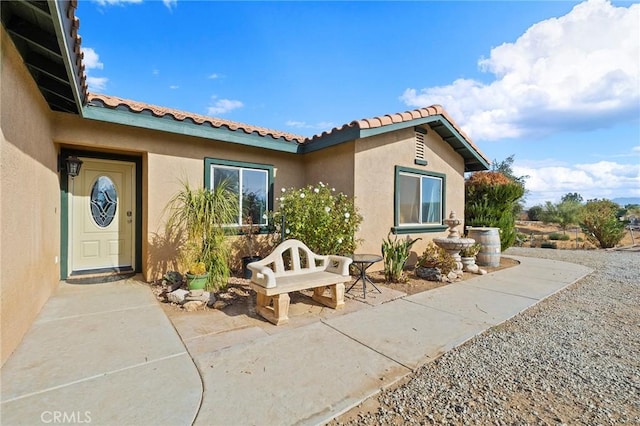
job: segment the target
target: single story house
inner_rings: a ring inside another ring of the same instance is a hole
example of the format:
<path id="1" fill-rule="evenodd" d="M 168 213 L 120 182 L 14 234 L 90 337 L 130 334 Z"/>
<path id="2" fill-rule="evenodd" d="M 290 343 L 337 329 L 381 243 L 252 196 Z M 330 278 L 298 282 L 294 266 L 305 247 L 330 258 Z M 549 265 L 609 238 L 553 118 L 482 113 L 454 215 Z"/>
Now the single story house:
<path id="1" fill-rule="evenodd" d="M 176 246 L 164 232 L 163 210 L 183 180 L 211 187 L 216 171 L 225 170 L 261 190 L 270 209 L 278 208 L 274 193 L 281 189 L 325 182 L 354 198 L 364 220 L 357 237 L 363 240 L 359 252 L 380 253 L 381 241 L 391 232 L 424 238 L 414 249 L 418 254 L 432 237 L 447 235 L 443 221 L 451 209 L 464 216 L 464 172 L 488 169 L 489 161 L 439 105 L 431 107 L 355 121 L 311 138 L 110 96 L 88 93 L 75 11 L 78 1 L 51 0 L 45 1 L 1 2 L 1 123 L 0 216 L 2 364 L 8 358 L 60 281 L 83 271 L 126 269 L 141 273 L 147 281 L 160 277 L 176 258 Z M 74 156 L 84 162 L 78 176 L 70 178 Z"/>

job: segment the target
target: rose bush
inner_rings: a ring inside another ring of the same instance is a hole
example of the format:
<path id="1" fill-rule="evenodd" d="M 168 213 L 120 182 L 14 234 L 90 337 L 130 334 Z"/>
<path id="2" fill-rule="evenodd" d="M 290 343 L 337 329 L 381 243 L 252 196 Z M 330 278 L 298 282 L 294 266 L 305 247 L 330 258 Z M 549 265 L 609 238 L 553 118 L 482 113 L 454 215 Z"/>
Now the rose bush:
<path id="1" fill-rule="evenodd" d="M 281 208 L 272 215 L 273 222 L 276 232 L 283 235 L 285 239 L 297 239 L 303 242 L 314 252 L 320 254 L 331 254 L 346 255 L 354 252 L 358 243 L 355 236 L 363 217 L 357 212 L 353 199 L 342 193 L 338 193 L 326 183 L 320 182 L 316 185 L 310 185 L 304 188 L 281 188 L 281 195 L 278 199 Z"/>

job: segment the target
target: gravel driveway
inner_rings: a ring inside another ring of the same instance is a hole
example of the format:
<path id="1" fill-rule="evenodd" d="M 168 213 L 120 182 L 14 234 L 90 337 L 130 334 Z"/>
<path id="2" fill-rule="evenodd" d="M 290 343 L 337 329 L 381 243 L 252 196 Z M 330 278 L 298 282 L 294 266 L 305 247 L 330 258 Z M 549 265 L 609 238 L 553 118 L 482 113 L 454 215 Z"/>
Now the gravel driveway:
<path id="1" fill-rule="evenodd" d="M 548 250 L 544 249 L 511 248 L 506 254 L 548 258 L 586 265 L 596 270 L 566 290 L 549 298 L 508 322 L 496 327 L 420 369 L 403 385 L 384 391 L 377 396 L 379 407 L 373 413 L 361 412 L 346 424 L 485 424 L 508 425 L 640 424 L 640 252 Z"/>

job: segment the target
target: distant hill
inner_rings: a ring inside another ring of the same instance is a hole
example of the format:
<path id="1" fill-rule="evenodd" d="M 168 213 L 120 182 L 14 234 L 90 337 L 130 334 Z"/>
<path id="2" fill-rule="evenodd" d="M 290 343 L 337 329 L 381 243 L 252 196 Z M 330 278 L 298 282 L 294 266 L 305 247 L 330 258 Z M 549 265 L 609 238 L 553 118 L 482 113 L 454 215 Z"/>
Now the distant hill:
<path id="1" fill-rule="evenodd" d="M 640 205 L 640 197 L 618 197 L 620 198 L 615 198 L 611 200 L 623 207 L 626 205 L 631 204 L 636 204 Z"/>

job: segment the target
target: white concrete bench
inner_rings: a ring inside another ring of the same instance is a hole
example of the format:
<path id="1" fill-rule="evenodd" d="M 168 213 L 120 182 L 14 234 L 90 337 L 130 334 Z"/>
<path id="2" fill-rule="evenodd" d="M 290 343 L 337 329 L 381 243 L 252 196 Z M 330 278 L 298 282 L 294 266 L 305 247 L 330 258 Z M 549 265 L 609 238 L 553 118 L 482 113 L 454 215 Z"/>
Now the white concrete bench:
<path id="1" fill-rule="evenodd" d="M 292 239 L 285 241 L 276 247 L 272 253 L 264 259 L 249 264 L 248 268 L 252 271 L 251 286 L 257 293 L 256 310 L 258 314 L 274 324 L 279 325 L 288 322 L 288 310 L 290 301 L 289 292 L 307 289 L 315 289 L 312 298 L 316 301 L 331 308 L 338 309 L 344 307 L 344 296 L 345 290 L 344 283 L 350 280 L 349 269 L 352 260 L 348 257 L 329 255 L 323 256 L 313 253 L 305 244 L 298 240 Z M 324 295 L 328 288 L 330 296 Z"/>

